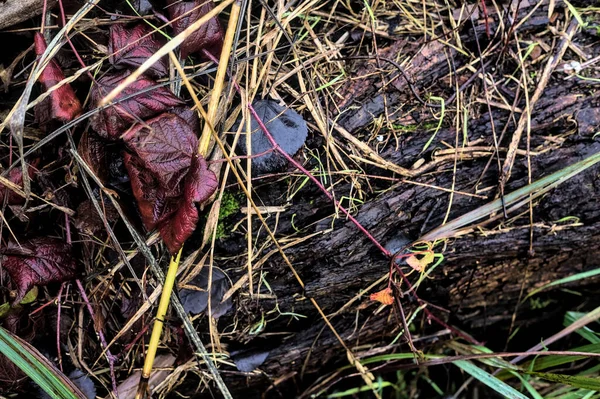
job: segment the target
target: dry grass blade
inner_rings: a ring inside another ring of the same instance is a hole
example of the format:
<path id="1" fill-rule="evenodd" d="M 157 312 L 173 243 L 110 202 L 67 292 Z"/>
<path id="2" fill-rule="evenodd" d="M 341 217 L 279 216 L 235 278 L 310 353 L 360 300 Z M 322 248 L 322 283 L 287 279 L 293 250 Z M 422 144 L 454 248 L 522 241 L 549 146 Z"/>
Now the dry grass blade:
<path id="1" fill-rule="evenodd" d="M 568 48 L 575 33 L 578 27 L 577 19 L 573 19 L 570 23 L 564 35 L 561 39 L 554 54 L 549 59 L 542 73 L 537 87 L 529 102 L 529 107 L 521 116 L 510 143 L 506 158 L 502 167 L 502 175 L 500 181 L 501 194 L 504 192 L 504 187 L 509 179 L 523 131 L 531 126 L 531 115 L 537 102 L 542 95 L 550 79 L 551 74 L 556 68 Z"/>

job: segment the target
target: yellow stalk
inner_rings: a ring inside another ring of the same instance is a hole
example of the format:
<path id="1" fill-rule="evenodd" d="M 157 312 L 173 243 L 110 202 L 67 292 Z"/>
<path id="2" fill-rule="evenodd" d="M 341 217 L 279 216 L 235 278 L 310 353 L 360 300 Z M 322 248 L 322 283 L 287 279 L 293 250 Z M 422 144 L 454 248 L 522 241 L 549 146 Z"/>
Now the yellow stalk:
<path id="1" fill-rule="evenodd" d="M 229 21 L 224 41 L 214 85 L 208 107 L 208 111 L 205 115 L 205 125 L 199 141 L 198 153 L 202 156 L 207 156 L 211 136 L 214 131 L 213 127 L 216 121 L 216 115 L 222 91 L 230 54 L 240 12 L 240 3 L 234 0 L 232 7 Z M 165 280 L 151 336 L 149 343 L 140 381 L 135 399 L 142 399 L 149 391 L 148 383 L 162 332 L 165 317 L 171 297 L 180 260 L 182 249 L 180 249 L 177 255 L 171 259 Z M 182 37 L 187 31 L 188 35 L 195 30 L 207 20 L 207 14 L 175 38 L 181 40 L 178 44 L 162 46 L 161 52 L 168 53 L 173 60 L 174 57 L 172 50 L 183 41 Z M 204 114 L 201 106 L 179 63 L 175 63 L 200 112 Z M 122 88 L 116 87 L 103 101 L 110 102 Z M 148 68 L 152 64 L 151 59 L 158 54 L 154 55 L 135 72 L 140 74 L 144 67 Z M 227 0 L 208 14 L 213 14 L 217 9 L 221 10 L 232 1 Z M 126 87 L 128 82 L 124 81 L 121 86 Z"/>
<path id="2" fill-rule="evenodd" d="M 207 118 L 205 122 L 198 149 L 199 154 L 205 154 L 208 150 L 211 136 L 211 132 L 214 128 L 220 98 L 223 90 L 223 86 L 229 61 L 230 55 L 237 26 L 240 10 L 240 4 L 236 0 L 232 5 L 229 21 L 223 44 L 222 50 L 211 96 L 209 101 L 207 113 Z"/>
<path id="3" fill-rule="evenodd" d="M 156 316 L 151 335 L 139 385 L 137 390 L 136 399 L 142 399 L 148 390 L 148 384 L 158 346 L 161 337 L 164 320 L 170 300 L 172 291 L 174 284 L 182 251 L 182 247 L 174 258 L 172 256 L 165 280 Z"/>

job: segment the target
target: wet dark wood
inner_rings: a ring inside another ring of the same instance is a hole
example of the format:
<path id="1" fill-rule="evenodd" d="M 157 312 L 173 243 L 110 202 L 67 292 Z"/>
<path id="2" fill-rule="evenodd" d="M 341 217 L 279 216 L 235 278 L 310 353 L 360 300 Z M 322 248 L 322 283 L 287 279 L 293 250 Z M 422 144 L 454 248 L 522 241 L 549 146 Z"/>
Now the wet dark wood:
<path id="1" fill-rule="evenodd" d="M 600 255 L 600 167 L 597 165 L 567 181 L 534 203 L 533 214 L 534 227 L 530 230 L 527 214 L 498 228 L 470 234 L 447 242 L 444 261 L 418 291 L 420 298 L 429 303 L 431 312 L 451 325 L 473 334 L 475 339 L 491 343 L 496 350 L 502 350 L 514 317 L 513 328 L 528 327 L 529 336 L 520 340 L 520 351 L 559 330 L 560 318 L 576 304 L 598 306 L 593 294 L 600 285 L 600 279 L 588 279 L 565 286 L 584 295 L 580 296 L 551 292 L 538 296 L 545 305 L 532 301 L 519 302 L 531 291 L 549 282 L 580 272 L 597 268 Z M 234 373 L 225 376 L 233 390 L 255 398 L 269 388 L 269 397 L 300 396 L 313 379 L 323 375 L 324 365 L 347 365 L 345 352 L 307 298 L 314 298 L 331 318 L 331 322 L 349 347 L 359 355 L 387 344 L 402 328 L 397 307 L 376 313 L 377 305 L 369 301 L 368 293 L 339 313 L 343 305 L 388 272 L 389 262 L 349 221 L 337 220 L 333 229 L 286 250 L 294 267 L 305 283 L 305 290 L 301 288 L 280 256 L 273 255 L 263 267 L 275 299 L 239 298 L 238 331 L 257 323 L 263 313 L 268 320 L 264 331 L 256 337 L 241 333 L 234 338 L 247 349 L 271 351 L 262 369 L 266 374 L 259 377 L 243 377 Z M 600 151 L 600 142 L 592 137 L 600 127 L 600 96 L 592 84 L 579 80 L 564 80 L 565 74 L 556 71 L 532 116 L 531 149 L 539 153 L 531 158 L 531 173 L 533 181 L 559 170 Z M 414 240 L 442 223 L 449 205 L 449 192 L 407 183 L 400 183 L 391 190 L 368 199 L 355 216 L 378 240 L 390 249 Z M 426 173 L 413 180 L 449 189 L 453 180 L 453 159 L 442 162 L 434 149 L 445 149 L 441 142 L 455 144 L 457 133 L 448 126 L 439 132 L 431 151 L 420 153 L 432 132 L 419 129 L 401 136 L 398 150 L 391 144 L 381 155 L 385 159 L 407 168 L 422 158 L 426 165 L 431 164 Z M 332 205 L 315 189 L 307 186 L 298 197 L 303 199 L 279 216 L 278 231 L 281 235 L 294 234 L 291 218 L 295 214 L 294 227 L 312 226 L 301 235 L 330 229 L 331 218 L 310 224 L 333 213 Z M 499 174 L 497 159 L 484 172 L 489 156 L 458 161 L 455 179 L 456 190 L 473 193 L 476 187 L 491 199 L 495 197 Z M 468 139 L 490 147 L 493 141 L 490 117 L 483 104 L 469 121 Z M 416 346 L 423 350 L 438 339 L 428 335 L 444 329 L 423 317 L 417 318 Z M 490 201 L 461 195 L 454 195 L 449 216 L 451 220 Z M 508 131 L 500 146 L 508 143 L 514 124 L 507 109 L 492 108 L 495 132 Z M 511 192 L 527 184 L 527 163 L 524 155 L 519 155 L 506 192 Z M 411 101 L 405 89 L 387 91 L 388 101 Z M 296 320 L 290 317 L 265 314 L 277 305 L 281 312 L 294 312 L 307 317 Z M 580 225 L 565 227 L 556 221 L 568 216 L 579 217 Z M 407 296 L 401 300 L 407 314 L 416 307 L 414 298 Z M 411 124 L 428 118 L 424 111 L 409 117 Z M 361 123 L 349 125 L 357 137 L 361 137 Z M 274 387 L 271 383 L 285 376 L 285 381 Z M 383 170 L 372 168 L 366 172 L 384 174 Z M 408 351 L 404 345 L 389 350 Z M 525 136 L 519 148 L 526 148 Z M 245 263 L 235 263 L 242 269 Z"/>

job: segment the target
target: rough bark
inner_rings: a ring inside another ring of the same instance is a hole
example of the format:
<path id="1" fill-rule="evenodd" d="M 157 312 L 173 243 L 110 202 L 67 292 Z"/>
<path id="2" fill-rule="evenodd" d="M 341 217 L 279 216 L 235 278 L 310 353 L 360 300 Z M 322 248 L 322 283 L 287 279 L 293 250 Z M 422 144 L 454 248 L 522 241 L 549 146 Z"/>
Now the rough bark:
<path id="1" fill-rule="evenodd" d="M 317 190 L 307 187 L 300 202 L 279 215 L 278 231 L 283 235 L 308 226 L 299 236 L 321 231 L 326 231 L 285 251 L 306 286 L 301 288 L 279 255 L 274 255 L 262 266 L 273 294 L 263 299 L 240 298 L 239 330 L 252 325 L 276 305 L 281 312 L 293 312 L 307 316 L 297 320 L 287 317 L 267 317 L 266 329 L 256 337 L 241 333 L 236 339 L 243 341 L 245 350 L 271 351 L 261 369 L 266 373 L 259 377 L 226 376 L 234 390 L 251 388 L 257 397 L 264 389 L 287 397 L 300 395 L 306 387 L 306 378 L 329 362 L 347 364 L 344 350 L 308 300 L 312 297 L 321 306 L 346 344 L 360 355 L 368 352 L 366 348 L 384 347 L 401 328 L 399 309 L 389 307 L 382 312 L 376 312 L 377 304 L 369 301 L 367 292 L 357 301 L 340 311 L 346 303 L 388 272 L 389 262 L 352 223 L 337 219 L 331 232 L 333 206 Z M 567 181 L 534 203 L 532 227 L 527 213 L 514 220 L 490 224 L 488 228 L 447 242 L 444 261 L 418 290 L 419 297 L 428 302 L 432 314 L 474 335 L 480 341 L 500 340 L 503 344 L 514 316 L 514 327 L 538 325 L 543 329 L 532 329 L 531 340 L 533 344 L 557 331 L 561 324 L 544 325 L 549 318 L 560 316 L 574 304 L 568 299 L 539 308 L 531 301 L 520 302 L 529 292 L 551 281 L 597 267 L 600 256 L 600 169 L 597 165 Z M 593 138 L 600 125 L 600 95 L 590 84 L 580 80 L 564 80 L 564 75 L 556 71 L 533 113 L 531 132 L 531 176 L 534 181 L 600 151 L 600 142 Z M 414 180 L 420 183 L 450 188 L 454 182 L 456 190 L 473 193 L 476 187 L 488 196 L 487 200 L 456 194 L 452 199 L 449 221 L 490 201 L 496 193 L 499 173 L 496 158 L 484 172 L 489 157 L 479 154 L 459 160 L 453 173 L 454 157 L 440 157 L 441 143 L 461 143 L 463 133 L 449 127 L 438 132 L 434 142 L 439 147 L 422 154 L 423 147 L 432 132 L 420 130 L 401 136 L 399 148 L 388 148 L 380 156 L 408 169 L 422 158 L 427 172 Z M 449 192 L 405 181 L 362 204 L 356 215 L 360 223 L 392 252 L 443 222 L 450 202 Z M 492 148 L 494 141 L 487 106 L 483 105 L 470 120 L 467 131 L 469 142 L 479 141 L 477 145 Z M 507 193 L 528 184 L 527 160 L 522 153 L 515 163 L 513 175 L 506 189 Z M 507 132 L 500 146 L 509 142 L 514 123 L 508 111 L 493 107 L 492 114 L 497 135 L 506 127 Z M 428 319 L 418 319 L 417 347 L 422 348 L 436 339 L 427 337 L 427 333 L 442 330 L 438 324 L 428 328 Z M 433 82 L 447 72 L 446 58 L 435 62 L 422 77 Z M 409 96 L 403 86 L 386 91 L 388 106 L 401 105 Z M 586 294 L 598 288 L 600 279 L 588 279 L 566 286 Z M 342 120 L 357 136 L 366 119 L 361 118 Z M 401 299 L 405 314 L 416 308 L 415 301 L 410 294 Z M 565 227 L 556 221 L 568 216 L 578 217 L 581 224 Z M 374 117 L 368 104 L 358 110 Z M 234 264 L 241 269 L 246 264 L 240 261 Z M 524 136 L 520 148 L 527 148 Z M 383 173 L 374 167 L 369 173 Z M 510 217 L 528 209 L 524 207 Z M 385 287 L 381 284 L 370 292 Z"/>
<path id="2" fill-rule="evenodd" d="M 10 26 L 17 24 L 35 16 L 40 15 L 42 12 L 44 0 L 9 0 L 0 3 L 0 29 L 4 29 Z M 58 2 L 55 0 L 47 0 L 49 10 Z"/>

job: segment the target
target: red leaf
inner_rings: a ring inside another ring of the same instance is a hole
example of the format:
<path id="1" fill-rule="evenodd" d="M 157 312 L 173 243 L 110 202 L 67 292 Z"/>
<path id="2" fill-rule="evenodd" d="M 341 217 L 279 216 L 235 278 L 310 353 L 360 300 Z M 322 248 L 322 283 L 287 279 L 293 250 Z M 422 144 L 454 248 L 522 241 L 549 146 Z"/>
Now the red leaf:
<path id="1" fill-rule="evenodd" d="M 184 242 L 193 232 L 199 219 L 196 204 L 207 200 L 216 189 L 218 184 L 215 174 L 208 170 L 204 159 L 196 155 L 198 140 L 190 126 L 177 115 L 165 113 L 143 124 L 139 124 L 130 129 L 123 137 L 126 144 L 135 154 L 125 154 L 125 164 L 130 176 L 133 193 L 136 198 L 143 222 L 147 229 L 151 230 L 157 227 L 170 252 L 176 253 Z"/>
<path id="2" fill-rule="evenodd" d="M 8 196 L 7 201 L 7 205 L 19 205 L 24 203 L 25 199 L 14 192 L 14 191 L 0 183 L 0 207 L 4 204 L 5 197 Z M 22 168 L 18 167 L 19 168 L 14 168 L 9 171 L 6 177 L 10 182 L 14 183 L 18 186 L 22 188 L 23 179 Z M 34 167 L 38 164 L 39 159 L 37 159 L 32 162 L 32 164 L 27 168 L 30 179 L 34 177 L 38 170 Z"/>
<path id="3" fill-rule="evenodd" d="M 158 179 L 148 170 L 144 168 L 137 156 L 126 153 L 124 156 L 124 162 L 129 175 L 133 193 L 137 201 L 142 220 L 145 226 L 149 230 L 153 230 L 157 226 L 159 222 L 170 216 L 175 210 L 176 203 L 173 198 L 166 197 Z"/>
<path id="4" fill-rule="evenodd" d="M 193 156 L 192 165 L 185 181 L 184 195 L 179 201 L 179 205 L 176 212 L 168 219 L 162 222 L 159 228 L 160 234 L 172 255 L 177 253 L 183 244 L 195 230 L 198 219 L 198 214 L 197 203 L 201 203 L 205 201 L 214 193 L 218 186 L 218 182 L 214 173 L 208 169 L 205 159 L 199 156 Z"/>
<path id="5" fill-rule="evenodd" d="M 76 276 L 76 263 L 71 254 L 71 246 L 57 239 L 42 237 L 23 242 L 19 244 L 9 241 L 6 248 L 2 252 L 2 265 L 10 276 L 16 288 L 16 297 L 12 300 L 11 304 L 19 303 L 27 292 L 35 285 L 46 285 L 50 283 L 68 281 Z"/>
<path id="6" fill-rule="evenodd" d="M 139 24 L 129 29 L 119 23 L 110 27 L 110 36 L 108 49 L 109 53 L 109 62 L 118 67 L 130 67 L 137 68 L 161 48 L 161 44 L 152 33 L 152 31 L 146 24 Z M 149 73 L 157 77 L 165 77 L 168 73 L 168 67 L 164 57 L 148 70 Z"/>
<path id="7" fill-rule="evenodd" d="M 205 49 L 218 59 L 223 44 L 224 32 L 218 18 L 214 17 L 204 24 L 184 41 L 181 46 L 181 57 L 186 59 L 189 54 L 199 52 Z M 185 1 L 175 0 L 167 0 L 169 15 L 172 21 L 172 26 L 176 35 L 180 33 L 214 8 L 213 2 L 204 0 Z"/>
<path id="8" fill-rule="evenodd" d="M 123 139 L 129 148 L 135 152 L 142 164 L 160 183 L 167 197 L 178 197 L 182 193 L 177 187 L 187 173 L 192 161 L 192 156 L 197 152 L 198 140 L 191 128 L 184 120 L 174 114 L 166 113 L 144 123 L 133 126 L 127 133 L 123 135 Z"/>
<path id="9" fill-rule="evenodd" d="M 56 119 L 65 122 L 70 121 L 80 115 L 82 110 L 81 105 L 72 88 L 69 84 L 64 84 L 51 92 L 48 99 L 39 105 L 39 116 L 37 119 L 42 122 L 47 122 L 47 119 Z M 39 80 L 46 91 L 66 78 L 55 60 L 51 60 L 41 74 Z M 34 38 L 36 55 L 40 56 L 46 51 L 46 44 L 42 33 L 35 33 Z M 49 114 L 49 118 L 45 114 Z"/>
<path id="10" fill-rule="evenodd" d="M 183 101 L 177 97 L 166 87 L 151 88 L 157 85 L 155 81 L 143 76 L 125 89 L 115 98 L 115 104 L 101 111 L 92 118 L 92 128 L 103 137 L 115 139 L 121 136 L 128 127 L 137 122 L 165 112 L 170 108 L 183 105 Z M 130 74 L 129 70 L 118 74 L 105 76 L 98 80 L 98 84 L 92 88 L 92 103 L 96 104 Z"/>

